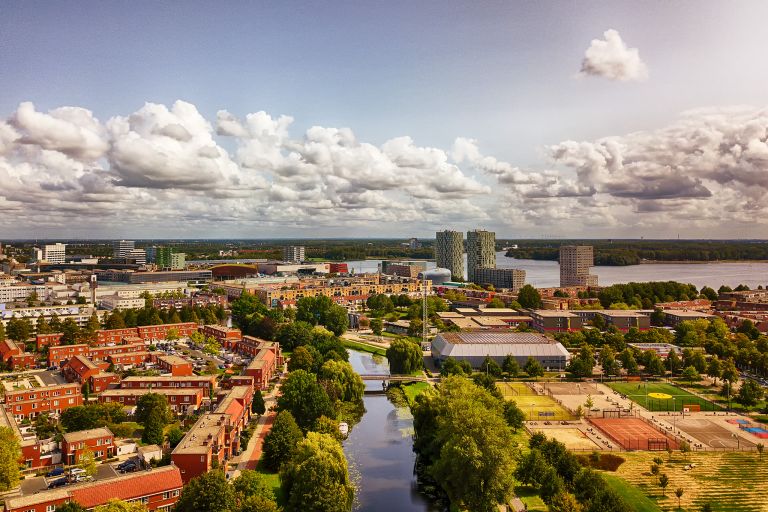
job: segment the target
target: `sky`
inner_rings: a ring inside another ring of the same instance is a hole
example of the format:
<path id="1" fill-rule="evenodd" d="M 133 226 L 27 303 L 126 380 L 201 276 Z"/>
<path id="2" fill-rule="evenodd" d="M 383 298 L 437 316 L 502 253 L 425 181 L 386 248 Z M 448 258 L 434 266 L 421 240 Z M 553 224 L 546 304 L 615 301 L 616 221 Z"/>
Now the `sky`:
<path id="1" fill-rule="evenodd" d="M 436 230 L 484 228 L 496 231 L 499 238 L 768 238 L 768 116 L 767 101 L 768 66 L 763 35 L 768 3 L 761 1 L 628 2 L 624 1 L 452 2 L 453 1 L 239 2 L 49 1 L 0 3 L 0 238 L 108 238 L 433 237 Z"/>

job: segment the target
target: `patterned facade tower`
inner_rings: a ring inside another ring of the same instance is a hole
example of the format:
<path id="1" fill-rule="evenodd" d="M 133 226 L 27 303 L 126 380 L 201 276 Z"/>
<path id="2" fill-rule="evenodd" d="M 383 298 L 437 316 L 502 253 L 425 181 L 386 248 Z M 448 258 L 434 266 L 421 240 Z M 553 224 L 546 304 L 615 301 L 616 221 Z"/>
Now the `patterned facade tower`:
<path id="1" fill-rule="evenodd" d="M 452 279 L 463 279 L 464 274 L 463 253 L 463 236 L 462 232 L 445 230 L 436 233 L 435 257 L 437 268 L 445 268 L 451 271 Z"/>
<path id="2" fill-rule="evenodd" d="M 495 232 L 482 230 L 467 231 L 467 277 L 469 282 L 477 282 L 477 274 L 476 270 L 480 268 L 496 268 L 495 239 Z"/>

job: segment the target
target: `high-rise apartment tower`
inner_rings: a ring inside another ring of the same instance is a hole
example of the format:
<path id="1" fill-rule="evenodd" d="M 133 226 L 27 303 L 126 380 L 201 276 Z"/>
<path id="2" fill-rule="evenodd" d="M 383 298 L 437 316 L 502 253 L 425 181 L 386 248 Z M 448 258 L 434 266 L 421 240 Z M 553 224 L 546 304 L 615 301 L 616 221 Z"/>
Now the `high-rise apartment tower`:
<path id="1" fill-rule="evenodd" d="M 594 265 L 593 246 L 588 246 L 565 245 L 560 247 L 559 255 L 560 271 L 560 287 L 577 286 L 598 286 L 598 276 L 590 273 L 590 267 Z"/>
<path id="2" fill-rule="evenodd" d="M 495 232 L 482 230 L 467 231 L 467 280 L 471 282 L 477 282 L 476 270 L 480 268 L 495 268 L 496 264 L 495 243 Z"/>
<path id="3" fill-rule="evenodd" d="M 293 262 L 300 263 L 305 260 L 305 246 L 286 246 L 283 250 L 283 257 L 284 261 L 289 262 Z"/>
<path id="4" fill-rule="evenodd" d="M 463 233 L 456 231 L 445 230 L 436 233 L 435 255 L 436 265 L 439 268 L 445 268 L 451 271 L 452 279 L 463 279 L 464 275 L 463 251 Z"/>

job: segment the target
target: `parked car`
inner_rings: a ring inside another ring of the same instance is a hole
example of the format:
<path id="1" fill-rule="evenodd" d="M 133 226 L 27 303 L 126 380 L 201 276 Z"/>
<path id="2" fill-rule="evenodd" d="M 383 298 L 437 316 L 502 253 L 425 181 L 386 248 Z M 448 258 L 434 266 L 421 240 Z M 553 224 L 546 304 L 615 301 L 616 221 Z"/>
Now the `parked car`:
<path id="1" fill-rule="evenodd" d="M 52 470 L 46 474 L 46 477 L 56 477 L 64 474 L 66 470 L 62 467 L 57 467 Z"/>
<path id="2" fill-rule="evenodd" d="M 52 489 L 67 485 L 69 483 L 68 482 L 67 478 L 60 478 L 49 482 L 47 487 L 48 489 Z"/>
<path id="3" fill-rule="evenodd" d="M 77 475 L 75 479 L 76 484 L 77 483 L 93 481 L 93 477 L 89 475 L 85 474 L 86 475 Z"/>
<path id="4" fill-rule="evenodd" d="M 130 472 L 134 472 L 138 470 L 138 465 L 134 460 L 129 460 L 122 463 L 117 466 L 118 471 L 122 473 Z"/>

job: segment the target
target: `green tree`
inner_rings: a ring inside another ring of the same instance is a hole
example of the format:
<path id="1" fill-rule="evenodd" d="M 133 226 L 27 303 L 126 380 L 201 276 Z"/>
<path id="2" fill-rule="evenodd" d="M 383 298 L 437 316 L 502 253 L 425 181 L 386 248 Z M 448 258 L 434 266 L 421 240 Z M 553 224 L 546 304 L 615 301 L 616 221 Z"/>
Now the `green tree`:
<path id="1" fill-rule="evenodd" d="M 682 488 L 677 488 L 675 491 L 675 496 L 677 497 L 678 503 L 678 509 L 682 508 L 681 507 L 681 499 L 685 492 L 686 491 Z"/>
<path id="2" fill-rule="evenodd" d="M 62 323 L 62 327 L 61 329 L 63 334 L 60 342 L 64 345 L 76 344 L 80 333 L 80 328 L 71 317 L 67 317 Z"/>
<path id="3" fill-rule="evenodd" d="M 290 411 L 299 426 L 304 430 L 308 430 L 320 416 L 335 417 L 331 401 L 326 392 L 318 383 L 315 375 L 302 370 L 298 370 L 289 374 L 281 388 L 282 394 L 277 401 L 279 411 Z"/>
<path id="4" fill-rule="evenodd" d="M 18 486 L 20 481 L 20 472 L 19 461 L 22 457 L 22 453 L 19 440 L 15 435 L 12 429 L 3 425 L 0 429 L 0 492 L 6 492 Z"/>
<path id="5" fill-rule="evenodd" d="M 669 478 L 666 474 L 662 474 L 659 478 L 659 483 L 658 485 L 662 488 L 663 496 L 665 496 L 665 491 L 667 487 L 669 484 Z"/>
<path id="6" fill-rule="evenodd" d="M 711 301 L 716 301 L 718 298 L 718 293 L 713 289 L 707 286 L 704 286 L 700 291 L 700 296 Z"/>
<path id="7" fill-rule="evenodd" d="M 39 439 L 47 439 L 59 432 L 58 425 L 51 420 L 49 413 L 45 412 L 35 417 L 34 423 L 35 427 L 35 433 Z"/>
<path id="8" fill-rule="evenodd" d="M 383 320 L 380 318 L 372 318 L 370 321 L 370 327 L 373 333 L 378 336 L 382 334 L 383 330 Z"/>
<path id="9" fill-rule="evenodd" d="M 573 494 L 563 491 L 554 496 L 549 504 L 549 512 L 583 512 L 584 509 Z"/>
<path id="10" fill-rule="evenodd" d="M 36 322 L 36 334 L 47 334 L 51 333 L 50 325 L 47 320 L 44 316 L 39 316 Z"/>
<path id="11" fill-rule="evenodd" d="M 664 365 L 660 357 L 654 353 L 651 357 L 647 363 L 645 367 L 646 372 L 651 375 L 664 375 L 665 371 Z"/>
<path id="12" fill-rule="evenodd" d="M 165 425 L 173 421 L 174 415 L 170 408 L 167 400 L 165 396 L 158 393 L 150 393 L 144 395 L 139 398 L 136 405 L 135 418 L 140 424 L 144 424 L 151 416 L 156 414 L 161 422 Z"/>
<path id="13" fill-rule="evenodd" d="M 142 434 L 142 442 L 146 444 L 152 444 L 162 446 L 164 439 L 164 429 L 165 423 L 159 411 L 153 411 L 145 420 L 143 423 L 144 428 Z"/>
<path id="14" fill-rule="evenodd" d="M 500 298 L 496 297 L 495 297 L 489 301 L 486 305 L 487 308 L 504 308 L 506 307 L 504 303 Z"/>
<path id="15" fill-rule="evenodd" d="M 743 405 L 748 407 L 756 405 L 758 401 L 762 399 L 764 395 L 764 390 L 756 381 L 750 380 L 745 380 L 740 387 L 736 397 L 736 401 Z"/>
<path id="16" fill-rule="evenodd" d="M 309 344 L 312 340 L 312 325 L 303 321 L 297 321 L 282 325 L 277 331 L 275 335 L 275 341 L 279 342 L 282 350 L 292 351 L 297 347 Z"/>
<path id="17" fill-rule="evenodd" d="M 86 509 L 76 502 L 72 501 L 56 506 L 55 512 L 86 512 Z"/>
<path id="18" fill-rule="evenodd" d="M 167 435 L 169 443 L 171 448 L 175 448 L 182 440 L 184 436 L 184 433 L 179 426 L 173 424 L 168 430 Z"/>
<path id="19" fill-rule="evenodd" d="M 238 512 L 278 512 L 281 511 L 275 501 L 258 495 L 253 496 L 248 496 L 241 501 Z"/>
<path id="20" fill-rule="evenodd" d="M 692 385 L 694 381 L 698 381 L 701 380 L 701 376 L 694 366 L 689 366 L 684 369 L 682 376 L 683 379 L 689 382 L 689 385 Z"/>
<path id="21" fill-rule="evenodd" d="M 347 361 L 328 360 L 322 366 L 318 374 L 318 381 L 325 391 L 331 400 L 338 400 L 355 403 L 361 402 L 365 386 L 359 374 L 355 372 L 351 365 Z"/>
<path id="22" fill-rule="evenodd" d="M 307 347 L 303 346 L 298 346 L 292 353 L 288 363 L 288 370 L 293 371 L 301 369 L 312 373 L 316 363 Z"/>
<path id="23" fill-rule="evenodd" d="M 488 356 L 487 355 L 480 367 L 480 371 L 485 373 L 490 376 L 497 379 L 501 377 L 502 373 L 502 369 L 495 360 Z"/>
<path id="24" fill-rule="evenodd" d="M 291 413 L 287 411 L 281 411 L 276 417 L 271 430 L 264 438 L 263 449 L 263 461 L 265 466 L 269 469 L 274 471 L 279 470 L 282 464 L 288 461 L 297 445 L 303 438 L 302 432 Z"/>
<path id="25" fill-rule="evenodd" d="M 666 361 L 666 365 L 669 370 L 674 377 L 677 371 L 680 367 L 682 363 L 681 363 L 680 359 L 675 350 L 670 350 L 667 356 Z"/>
<path id="26" fill-rule="evenodd" d="M 241 500 L 251 496 L 259 496 L 273 501 L 275 497 L 270 484 L 262 474 L 256 471 L 247 469 L 242 471 L 238 477 L 232 482 L 235 492 Z"/>
<path id="27" fill-rule="evenodd" d="M 90 448 L 86 446 L 80 453 L 78 463 L 78 467 L 84 470 L 88 476 L 92 477 L 96 474 L 97 470 L 96 462 L 94 453 Z"/>
<path id="28" fill-rule="evenodd" d="M 354 488 L 350 481 L 347 462 L 340 444 L 330 435 L 310 432 L 305 440 L 300 442 L 290 460 L 281 471 L 281 483 L 284 494 L 289 497 L 286 506 L 286 512 L 312 511 L 321 512 L 347 512 L 351 510 L 354 496 Z"/>
<path id="29" fill-rule="evenodd" d="M 524 412 L 519 408 L 514 400 L 509 400 L 504 403 L 504 419 L 506 420 L 507 424 L 515 433 L 523 427 L 525 416 Z"/>
<path id="30" fill-rule="evenodd" d="M 6 337 L 6 333 L 4 324 L 1 321 L 0 324 L 0 342 L 5 341 Z"/>
<path id="31" fill-rule="evenodd" d="M 266 406 L 263 395 L 260 389 L 256 389 L 254 392 L 251 408 L 251 412 L 255 414 L 262 415 L 266 412 Z"/>
<path id="32" fill-rule="evenodd" d="M 111 314 L 106 318 L 105 323 L 105 329 L 121 329 L 126 328 L 126 324 L 122 312 L 118 310 L 113 310 Z"/>
<path id="33" fill-rule="evenodd" d="M 235 489 L 227 481 L 223 471 L 214 469 L 193 479 L 187 484 L 183 488 L 175 510 L 187 512 L 207 512 L 211 511 L 222 512 L 234 512 L 237 507 Z"/>
<path id="34" fill-rule="evenodd" d="M 421 348 L 417 343 L 404 339 L 397 339 L 392 342 L 386 352 L 386 356 L 389 362 L 391 374 L 409 374 L 423 368 L 423 357 Z"/>
<path id="35" fill-rule="evenodd" d="M 110 499 L 106 504 L 95 507 L 94 512 L 145 512 L 148 510 L 146 506 L 139 502 L 128 502 L 117 499 Z M 58 507 L 57 512 L 60 510 Z"/>
<path id="36" fill-rule="evenodd" d="M 7 337 L 12 340 L 18 343 L 24 343 L 31 336 L 33 329 L 30 320 L 28 319 L 11 318 L 7 325 Z"/>
<path id="37" fill-rule="evenodd" d="M 502 365 L 503 370 L 509 377 L 513 378 L 517 377 L 520 371 L 519 365 L 515 356 L 509 353 L 505 358 Z"/>
<path id="38" fill-rule="evenodd" d="M 616 354 L 614 350 L 611 346 L 606 345 L 601 349 L 599 358 L 603 372 L 606 376 L 617 375 L 619 370 L 617 361 L 616 360 Z"/>
<path id="39" fill-rule="evenodd" d="M 471 364 L 465 360 L 457 360 L 448 356 L 441 364 L 441 376 L 456 375 L 471 375 L 473 371 Z"/>
<path id="40" fill-rule="evenodd" d="M 529 357 L 523 369 L 529 376 L 533 378 L 540 377 L 544 375 L 544 368 L 542 364 L 536 359 L 532 357 Z"/>
<path id="41" fill-rule="evenodd" d="M 524 308 L 531 309 L 536 309 L 542 306 L 541 294 L 531 285 L 525 285 L 518 292 L 517 302 Z"/>

